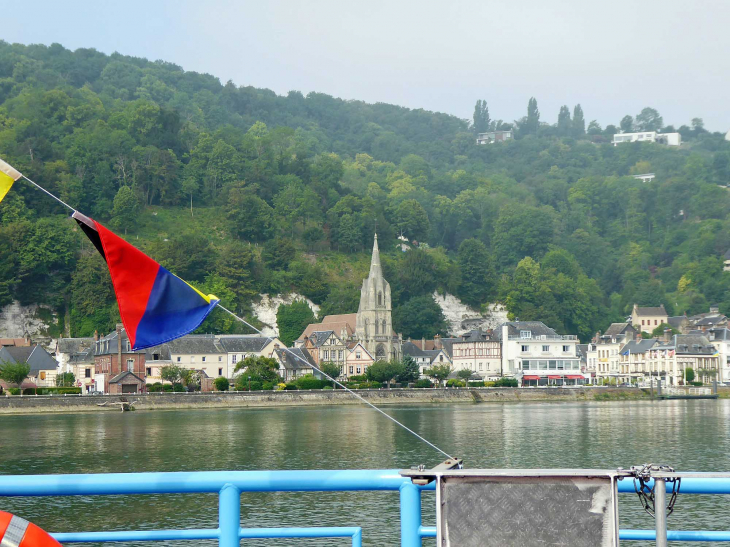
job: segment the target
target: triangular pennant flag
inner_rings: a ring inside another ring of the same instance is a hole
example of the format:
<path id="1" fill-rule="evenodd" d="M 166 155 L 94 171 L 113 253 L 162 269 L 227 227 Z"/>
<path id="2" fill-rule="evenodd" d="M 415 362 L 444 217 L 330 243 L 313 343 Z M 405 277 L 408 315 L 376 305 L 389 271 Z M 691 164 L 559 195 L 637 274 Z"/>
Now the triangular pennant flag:
<path id="1" fill-rule="evenodd" d="M 15 181 L 17 181 L 22 175 L 18 171 L 1 159 L 0 160 L 0 202 L 1 202 Z"/>
<path id="2" fill-rule="evenodd" d="M 110 272 L 123 323 L 133 349 L 137 350 L 158 345 L 186 335 L 196 329 L 219 302 L 214 295 L 205 295 L 167 270 L 158 263 L 95 221 L 77 212 L 72 215 L 106 261 Z"/>

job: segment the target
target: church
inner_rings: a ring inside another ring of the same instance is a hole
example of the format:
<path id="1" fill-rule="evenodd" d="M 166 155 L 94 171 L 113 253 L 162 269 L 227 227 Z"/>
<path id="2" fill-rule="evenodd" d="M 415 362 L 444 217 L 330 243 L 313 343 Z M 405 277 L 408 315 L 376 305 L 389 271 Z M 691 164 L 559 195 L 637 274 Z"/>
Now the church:
<path id="1" fill-rule="evenodd" d="M 375 360 L 402 359 L 402 336 L 396 335 L 392 326 L 392 309 L 390 285 L 383 276 L 377 238 L 375 233 L 369 276 L 362 282 L 360 301 L 357 313 L 324 316 L 321 323 L 309 324 L 296 343 L 297 347 L 305 346 L 317 349 L 315 360 L 319 362 L 330 361 L 337 363 L 346 359 L 348 350 L 360 343 Z M 325 348 L 322 352 L 326 351 L 328 358 L 323 358 L 324 353 L 320 354 L 319 348 Z"/>

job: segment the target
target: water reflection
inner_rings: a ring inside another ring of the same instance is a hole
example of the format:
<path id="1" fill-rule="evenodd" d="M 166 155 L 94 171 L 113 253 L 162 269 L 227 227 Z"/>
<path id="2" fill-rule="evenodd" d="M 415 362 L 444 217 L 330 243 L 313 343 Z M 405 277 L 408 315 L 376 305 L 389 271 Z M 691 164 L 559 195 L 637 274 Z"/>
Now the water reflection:
<path id="1" fill-rule="evenodd" d="M 19 416 L 0 417 L 0 469 L 3 474 L 169 471 L 198 470 L 400 468 L 422 463 L 432 465 L 444 458 L 365 406 L 214 410 Z M 687 401 L 584 403 L 525 403 L 386 407 L 387 411 L 448 452 L 464 458 L 469 467 L 550 467 L 615 468 L 650 462 L 669 464 L 680 470 L 726 471 L 730 462 L 729 430 L 730 400 L 713 401 Z M 0 501 L 2 509 L 18 512 L 53 531 L 216 526 L 217 504 L 215 495 L 183 495 L 179 496 L 139 496 L 123 498 L 7 499 Z M 362 525 L 367 545 L 397 545 L 398 534 L 397 493 L 363 493 L 245 494 L 241 502 L 245 526 Z M 730 521 L 721 509 L 721 497 L 680 496 L 675 516 L 669 519 L 673 529 L 730 529 Z M 653 524 L 633 496 L 622 495 L 620 507 L 622 528 L 650 528 Z M 247 541 L 245 545 L 348 545 L 345 539 L 281 542 Z M 433 522 L 432 501 L 424 503 L 426 520 Z"/>

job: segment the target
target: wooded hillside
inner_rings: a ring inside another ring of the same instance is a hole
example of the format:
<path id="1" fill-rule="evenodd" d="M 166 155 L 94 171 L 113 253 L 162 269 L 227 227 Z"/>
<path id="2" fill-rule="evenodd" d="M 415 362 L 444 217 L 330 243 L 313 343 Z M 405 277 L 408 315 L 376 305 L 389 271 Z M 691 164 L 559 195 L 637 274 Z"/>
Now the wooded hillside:
<path id="1" fill-rule="evenodd" d="M 385 274 L 393 289 L 395 327 L 406 336 L 430 336 L 443 327 L 426 294 L 445 289 L 475 307 L 498 300 L 523 321 L 535 319 L 584 339 L 627 314 L 632 304 L 664 305 L 671 314 L 702 312 L 713 302 L 730 314 L 730 272 L 723 272 L 723 254 L 730 249 L 730 142 L 702 128 L 701 119 L 679 129 L 685 141 L 680 149 L 650 143 L 608 144 L 617 127 L 587 123 L 581 107 L 561 109 L 556 124 L 541 123 L 537 102 L 531 98 L 526 117 L 513 123 L 490 120 L 486 102 L 478 102 L 473 123 L 445 114 L 337 99 L 321 93 L 277 95 L 269 90 L 241 87 L 167 63 L 81 49 L 73 52 L 59 46 L 25 46 L 0 42 L 0 156 L 75 207 L 116 230 L 179 276 L 220 297 L 226 305 L 245 313 L 258 293 L 300 292 L 323 306 L 323 313 L 355 312 L 376 225 L 384 258 Z M 73 336 L 109 330 L 118 316 L 104 263 L 58 205 L 20 180 L 0 206 L 0 307 L 14 301 L 47 304 L 70 318 Z M 518 139 L 478 147 L 474 131 L 513 126 Z M 663 119 L 647 108 L 635 118 L 616 121 L 621 128 L 662 128 Z M 224 332 L 239 328 L 221 314 L 212 314 L 201 330 Z M 397 235 L 419 243 L 406 253 L 396 251 Z M 655 180 L 644 183 L 630 175 L 655 172 Z"/>

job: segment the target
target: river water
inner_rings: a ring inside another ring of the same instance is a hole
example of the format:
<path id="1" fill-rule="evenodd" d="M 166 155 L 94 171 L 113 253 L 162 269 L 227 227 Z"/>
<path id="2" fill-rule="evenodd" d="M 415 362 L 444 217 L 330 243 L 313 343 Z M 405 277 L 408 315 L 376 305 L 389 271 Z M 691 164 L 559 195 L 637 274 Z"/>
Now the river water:
<path id="1" fill-rule="evenodd" d="M 324 407 L 116 412 L 17 416 L 0 416 L 0 474 L 83 473 L 218 470 L 405 468 L 422 463 L 431 466 L 445 458 L 368 407 L 335 406 Z M 531 403 L 388 406 L 385 410 L 450 454 L 461 456 L 469 468 L 617 468 L 650 462 L 668 464 L 680 470 L 721 471 L 730 470 L 730 400 L 708 401 L 642 401 L 579 403 Z M 0 499 L 0 509 L 19 514 L 54 532 L 136 529 L 217 527 L 217 495 L 181 495 L 165 496 Z M 398 545 L 398 494 L 388 492 L 247 494 L 242 495 L 243 527 L 362 525 L 365 545 Z M 670 529 L 730 529 L 730 519 L 721 496 L 680 496 L 675 514 L 669 518 Z M 620 495 L 621 528 L 653 528 L 653 520 L 641 510 L 635 495 Z M 321 540 L 247 540 L 241 545 L 349 545 L 349 539 Z M 424 523 L 434 523 L 433 494 L 424 494 Z M 213 542 L 169 542 L 173 545 L 213 545 Z"/>

